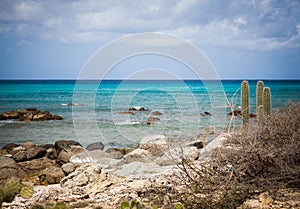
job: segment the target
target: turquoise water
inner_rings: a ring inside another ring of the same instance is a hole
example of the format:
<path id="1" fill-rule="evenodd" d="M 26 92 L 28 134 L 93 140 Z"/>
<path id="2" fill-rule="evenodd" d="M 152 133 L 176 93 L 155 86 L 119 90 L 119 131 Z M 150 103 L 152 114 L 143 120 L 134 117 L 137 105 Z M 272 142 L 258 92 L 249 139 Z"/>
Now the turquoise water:
<path id="1" fill-rule="evenodd" d="M 229 119 L 227 115 L 231 110 L 229 106 L 234 105 L 237 109 L 240 104 L 240 87 L 241 81 L 182 81 L 124 81 L 106 80 L 101 82 L 97 81 L 86 81 L 82 82 L 58 80 L 50 81 L 0 81 L 0 112 L 15 110 L 33 107 L 63 116 L 65 120 L 59 121 L 31 122 L 0 121 L 0 146 L 11 142 L 18 143 L 29 141 L 39 144 L 46 143 L 52 143 L 61 139 L 70 139 L 79 141 L 85 146 L 92 142 L 101 141 L 105 143 L 107 147 L 112 146 L 124 147 L 136 145 L 142 137 L 155 134 L 166 134 L 169 138 L 184 139 L 209 131 L 222 132 L 228 124 Z M 276 81 L 264 81 L 266 86 L 271 88 L 273 109 L 282 108 L 289 100 L 300 101 L 300 81 Z M 250 81 L 250 94 L 251 112 L 255 113 L 255 91 L 256 81 Z M 152 111 L 160 111 L 164 115 L 158 116 L 161 121 L 154 122 L 152 126 L 147 125 L 146 122 Z M 142 106 L 149 110 L 144 112 L 137 112 L 133 115 L 119 114 L 134 106 Z M 211 112 L 212 116 L 200 116 L 205 111 Z M 66 106 L 72 102 L 76 106 Z M 241 123 L 238 117 L 236 122 Z"/>

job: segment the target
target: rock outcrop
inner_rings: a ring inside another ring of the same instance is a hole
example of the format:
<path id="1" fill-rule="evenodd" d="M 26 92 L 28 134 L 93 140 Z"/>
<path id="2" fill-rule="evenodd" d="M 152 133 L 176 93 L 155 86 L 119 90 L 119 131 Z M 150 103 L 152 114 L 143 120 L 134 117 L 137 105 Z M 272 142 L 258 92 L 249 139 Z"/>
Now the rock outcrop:
<path id="1" fill-rule="evenodd" d="M 0 114 L 0 120 L 9 120 L 28 121 L 37 121 L 56 120 L 63 120 L 63 117 L 62 117 L 58 115 L 54 115 L 47 111 L 39 110 L 38 110 L 35 108 L 29 108 L 25 109 L 13 111 L 10 111 L 4 112 Z"/>

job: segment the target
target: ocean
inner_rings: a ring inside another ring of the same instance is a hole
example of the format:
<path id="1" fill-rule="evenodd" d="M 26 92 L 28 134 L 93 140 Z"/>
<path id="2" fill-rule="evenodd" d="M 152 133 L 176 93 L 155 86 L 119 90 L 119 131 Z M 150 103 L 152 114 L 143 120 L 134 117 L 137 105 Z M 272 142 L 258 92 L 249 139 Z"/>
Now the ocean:
<path id="1" fill-rule="evenodd" d="M 154 81 L 148 80 L 112 80 L 92 81 L 58 80 L 1 80 L 0 85 L 0 112 L 29 108 L 34 107 L 40 110 L 46 110 L 53 114 L 61 115 L 65 120 L 57 121 L 34 121 L 30 122 L 10 121 L 0 121 L 0 147 L 8 143 L 21 143 L 30 141 L 37 144 L 53 143 L 58 140 L 75 140 L 80 142 L 83 146 L 100 141 L 104 143 L 106 148 L 111 147 L 134 147 L 144 136 L 163 134 L 174 140 L 183 140 L 197 136 L 210 138 L 208 133 L 220 133 L 225 131 L 229 125 L 230 118 L 228 114 L 232 107 L 239 108 L 240 104 L 240 92 L 241 80 L 206 81 L 192 80 L 158 80 Z M 272 110 L 283 108 L 289 100 L 300 102 L 300 80 L 264 80 L 264 85 L 271 88 Z M 255 98 L 256 80 L 250 80 L 250 100 L 251 112 L 255 114 Z M 135 114 L 128 114 L 130 107 L 144 107 L 148 111 L 133 111 Z M 241 119 L 236 117 L 234 125 L 241 124 Z M 151 115 L 155 111 L 159 111 L 162 115 Z M 147 120 L 153 120 L 152 125 L 147 124 Z"/>

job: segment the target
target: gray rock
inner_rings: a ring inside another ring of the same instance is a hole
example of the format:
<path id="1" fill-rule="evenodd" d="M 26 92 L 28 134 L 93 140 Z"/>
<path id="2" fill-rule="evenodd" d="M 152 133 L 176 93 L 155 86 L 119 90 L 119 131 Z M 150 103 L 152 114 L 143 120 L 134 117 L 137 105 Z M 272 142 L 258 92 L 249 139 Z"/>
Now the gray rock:
<path id="1" fill-rule="evenodd" d="M 228 139 L 229 138 L 231 138 L 231 135 L 229 134 L 221 134 L 216 138 L 212 140 L 212 141 L 205 146 L 204 147 L 204 148 L 200 150 L 200 160 L 209 160 L 213 152 L 216 148 L 219 148 L 224 146 Z"/>
<path id="2" fill-rule="evenodd" d="M 104 148 L 104 144 L 101 142 L 97 142 L 93 143 L 87 146 L 86 148 L 88 151 L 99 150 L 103 150 Z"/>
<path id="3" fill-rule="evenodd" d="M 166 167 L 162 167 L 154 163 L 133 162 L 126 164 L 125 164 L 119 169 L 118 169 L 113 173 L 119 176 L 128 177 L 148 177 L 160 174 L 165 172 L 166 171 Z"/>

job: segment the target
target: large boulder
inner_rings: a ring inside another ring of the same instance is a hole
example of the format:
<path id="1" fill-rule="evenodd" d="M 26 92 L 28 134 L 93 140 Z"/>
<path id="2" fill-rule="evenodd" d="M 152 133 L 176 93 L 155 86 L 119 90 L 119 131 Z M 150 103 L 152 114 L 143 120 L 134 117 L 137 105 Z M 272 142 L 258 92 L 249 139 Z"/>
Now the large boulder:
<path id="1" fill-rule="evenodd" d="M 86 163 L 79 167 L 73 172 L 68 175 L 61 180 L 61 186 L 64 187 L 71 187 L 71 188 L 79 186 L 80 187 L 85 186 L 100 179 L 101 179 L 101 167 L 99 164 L 93 163 Z"/>
<path id="2" fill-rule="evenodd" d="M 50 159 L 46 157 L 42 157 L 44 158 L 32 159 L 34 160 L 19 162 L 17 163 L 20 168 L 25 171 L 28 176 L 38 176 L 42 170 L 43 170 L 48 167 L 57 165 L 56 164 L 55 161 Z"/>
<path id="3" fill-rule="evenodd" d="M 59 152 L 64 149 L 68 149 L 75 145 L 75 146 L 79 146 L 83 147 L 82 146 L 79 142 L 72 140 L 58 140 L 60 141 L 56 141 L 54 145 L 55 149 Z"/>
<path id="4" fill-rule="evenodd" d="M 13 177 L 17 177 L 21 178 L 26 176 L 27 175 L 13 159 L 9 157 L 4 156 L 0 156 L 0 184 L 6 180 L 7 179 Z"/>
<path id="5" fill-rule="evenodd" d="M 88 151 L 99 150 L 103 150 L 104 148 L 104 144 L 101 142 L 97 142 L 93 143 L 87 146 L 86 148 Z"/>
<path id="6" fill-rule="evenodd" d="M 40 183 L 41 182 L 42 182 L 50 184 L 55 184 L 60 183 L 61 179 L 63 179 L 65 176 L 65 174 L 61 168 L 56 166 L 51 166 L 44 169 L 39 176 Z"/>
<path id="7" fill-rule="evenodd" d="M 231 135 L 229 134 L 224 134 L 226 133 L 222 134 L 221 134 L 218 136 L 205 146 L 204 147 L 204 148 L 200 150 L 200 160 L 209 160 L 212 154 L 215 149 L 223 147 L 226 143 L 231 137 Z"/>
<path id="8" fill-rule="evenodd" d="M 138 148 L 139 149 L 136 149 L 124 156 L 124 161 L 127 163 L 136 161 L 147 162 L 145 161 L 150 161 L 151 157 L 151 153 L 147 150 Z"/>
<path id="9" fill-rule="evenodd" d="M 32 143 L 24 143 L 17 147 L 13 148 L 10 152 L 11 153 L 14 160 L 18 162 L 26 161 L 30 160 L 44 157 L 47 152 L 44 148 L 36 146 Z"/>
<path id="10" fill-rule="evenodd" d="M 68 147 L 70 148 L 65 148 L 59 152 L 59 154 L 56 160 L 57 163 L 61 165 L 67 163 L 69 163 L 72 156 L 77 155 L 75 154 L 81 153 L 85 151 L 83 147 L 82 146 L 74 145 L 72 146 Z"/>
<path id="11" fill-rule="evenodd" d="M 139 147 L 142 149 L 148 150 L 153 156 L 160 155 L 161 155 L 168 150 L 168 141 L 166 136 L 164 135 L 149 135 L 151 136 L 146 136 L 142 138 L 141 142 L 139 143 Z"/>

